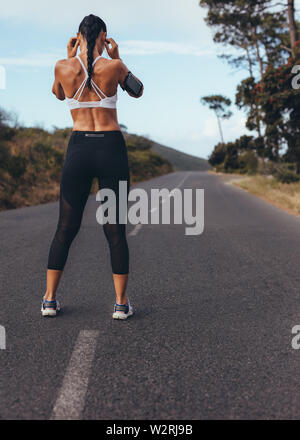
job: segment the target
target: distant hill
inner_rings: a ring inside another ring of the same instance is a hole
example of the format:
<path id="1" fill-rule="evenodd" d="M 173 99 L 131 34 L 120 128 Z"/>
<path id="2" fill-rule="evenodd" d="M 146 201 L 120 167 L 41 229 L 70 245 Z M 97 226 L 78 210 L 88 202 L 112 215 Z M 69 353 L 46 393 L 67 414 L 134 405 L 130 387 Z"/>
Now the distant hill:
<path id="1" fill-rule="evenodd" d="M 188 170 L 202 171 L 207 170 L 211 168 L 207 160 L 194 156 L 187 154 L 175 149 L 153 142 L 151 149 L 154 153 L 155 152 L 170 162 L 175 170 L 185 170 L 190 171 Z"/>
<path id="2" fill-rule="evenodd" d="M 183 170 L 192 171 L 190 170 L 201 171 L 211 169 L 211 167 L 206 159 L 201 158 L 187 154 L 173 148 L 162 145 L 143 136 L 140 136 L 124 132 L 123 133 L 126 140 L 130 145 L 131 142 L 139 146 L 139 149 L 149 149 L 154 152 L 158 154 L 169 162 L 172 166 L 174 170 Z"/>

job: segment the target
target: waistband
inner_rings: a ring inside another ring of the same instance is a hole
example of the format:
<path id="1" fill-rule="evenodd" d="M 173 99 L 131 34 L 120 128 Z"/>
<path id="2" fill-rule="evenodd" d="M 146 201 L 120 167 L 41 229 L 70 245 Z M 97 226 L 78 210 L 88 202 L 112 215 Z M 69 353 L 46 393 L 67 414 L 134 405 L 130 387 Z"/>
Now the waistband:
<path id="1" fill-rule="evenodd" d="M 107 131 L 104 130 L 100 131 L 72 131 L 70 138 L 70 141 L 92 140 L 103 139 L 116 139 L 116 138 L 125 140 L 124 139 L 123 133 L 119 130 L 113 130 Z"/>
<path id="2" fill-rule="evenodd" d="M 122 131 L 120 130 L 111 130 L 93 131 L 79 131 L 73 130 L 71 134 L 72 135 L 83 135 L 81 136 L 90 135 L 96 135 L 100 134 L 100 135 L 118 134 L 122 134 Z"/>
<path id="3" fill-rule="evenodd" d="M 70 139 L 71 142 L 76 142 L 86 140 L 91 140 L 104 139 L 109 140 L 110 138 L 113 142 L 113 139 L 118 139 L 122 140 L 122 138 L 125 142 L 123 134 L 120 130 L 114 130 L 104 131 L 106 130 L 98 131 L 77 131 L 73 130 L 71 134 Z"/>
<path id="4" fill-rule="evenodd" d="M 109 144 L 117 146 L 125 144 L 125 139 L 122 131 L 118 130 L 114 130 L 106 131 L 108 130 L 96 131 L 77 131 L 73 130 L 69 139 L 69 144 L 79 144 L 81 143 L 85 145 L 90 143 L 92 145 L 96 144 L 99 146 L 104 145 L 102 146 L 106 146 Z"/>

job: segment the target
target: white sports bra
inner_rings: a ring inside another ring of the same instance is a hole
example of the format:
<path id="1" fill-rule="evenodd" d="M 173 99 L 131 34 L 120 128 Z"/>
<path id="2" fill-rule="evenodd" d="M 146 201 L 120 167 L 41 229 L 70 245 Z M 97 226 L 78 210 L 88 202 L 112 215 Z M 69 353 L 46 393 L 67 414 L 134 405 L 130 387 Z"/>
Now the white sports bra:
<path id="1" fill-rule="evenodd" d="M 85 101 L 87 102 L 80 101 L 80 98 L 87 82 L 88 77 L 88 73 L 86 68 L 78 54 L 76 57 L 79 61 L 85 73 L 85 78 L 76 92 L 73 98 L 66 97 L 67 102 L 69 106 L 70 110 L 81 108 L 93 108 L 97 107 L 108 108 L 116 109 L 117 97 L 117 93 L 111 97 L 107 97 L 96 84 L 91 78 L 91 85 L 97 95 L 98 95 L 99 99 L 98 101 Z M 99 55 L 93 62 L 93 67 L 96 62 L 101 56 Z M 104 98 L 99 94 L 100 92 L 104 97 Z"/>

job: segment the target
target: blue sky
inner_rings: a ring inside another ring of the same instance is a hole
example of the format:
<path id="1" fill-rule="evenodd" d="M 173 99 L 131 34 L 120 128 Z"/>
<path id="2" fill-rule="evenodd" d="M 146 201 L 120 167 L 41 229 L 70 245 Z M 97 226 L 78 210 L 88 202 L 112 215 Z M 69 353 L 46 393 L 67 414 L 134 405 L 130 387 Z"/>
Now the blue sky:
<path id="1" fill-rule="evenodd" d="M 55 61 L 66 57 L 66 46 L 70 36 L 75 36 L 81 19 L 90 13 L 98 14 L 107 24 L 109 37 L 113 37 L 119 44 L 120 56 L 128 67 L 143 81 L 145 89 L 143 97 L 138 100 L 132 99 L 119 88 L 118 112 L 119 122 L 125 124 L 130 132 L 149 136 L 156 141 L 194 155 L 206 158 L 219 140 L 217 124 L 213 114 L 199 103 L 200 96 L 215 93 L 224 94 L 234 100 L 236 86 L 248 73 L 242 71 L 236 72 L 216 56 L 223 49 L 213 43 L 211 31 L 204 22 L 206 12 L 198 6 L 199 0 L 122 0 L 98 1 L 64 0 L 47 2 L 11 0 L 0 7 L 0 65 L 4 66 L 6 73 L 6 88 L 0 91 L 0 106 L 18 114 L 19 121 L 26 125 L 39 125 L 47 128 L 72 126 L 72 121 L 65 102 L 58 101 L 51 92 Z M 246 132 L 244 127 L 245 115 L 233 106 L 234 116 L 223 124 L 225 141 L 233 140 Z"/>

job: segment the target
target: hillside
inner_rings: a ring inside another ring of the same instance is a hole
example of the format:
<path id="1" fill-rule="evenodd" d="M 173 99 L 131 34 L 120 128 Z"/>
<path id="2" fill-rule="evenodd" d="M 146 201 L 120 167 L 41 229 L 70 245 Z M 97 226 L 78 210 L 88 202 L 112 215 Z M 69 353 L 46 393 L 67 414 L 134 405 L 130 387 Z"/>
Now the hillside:
<path id="1" fill-rule="evenodd" d="M 181 152 L 181 151 L 165 146 L 155 142 L 154 141 L 151 150 L 156 153 L 163 157 L 170 162 L 175 170 L 187 170 L 202 171 L 212 169 L 207 160 Z"/>
<path id="2" fill-rule="evenodd" d="M 10 126 L 8 115 L 0 108 L 0 210 L 10 209 L 44 203 L 58 199 L 62 168 L 70 134 L 72 128 L 59 129 L 55 127 L 52 131 L 37 127 Z M 192 156 L 162 145 L 146 137 L 133 134 L 123 131 L 127 147 L 131 178 L 132 183 L 142 181 L 178 170 L 207 170 L 209 166 L 206 160 Z M 98 189 L 96 178 L 91 189 L 94 194 Z"/>
<path id="3" fill-rule="evenodd" d="M 125 138 L 129 141 L 135 142 L 139 142 L 139 144 L 147 146 L 153 152 L 158 154 L 169 162 L 170 162 L 174 170 L 192 170 L 199 171 L 212 169 L 207 160 L 194 156 L 190 155 L 169 147 L 160 144 L 145 137 L 127 133 L 124 133 Z"/>
<path id="4" fill-rule="evenodd" d="M 4 210 L 50 202 L 58 199 L 61 175 L 66 150 L 71 132 L 71 128 L 59 129 L 55 128 L 52 132 L 36 127 L 11 127 L 5 120 L 5 114 L 0 112 L 0 210 Z M 150 149 L 150 144 L 146 145 L 142 138 L 137 137 L 126 142 L 132 183 L 141 181 L 172 172 L 173 168 L 169 161 Z M 98 190 L 96 178 L 93 183 L 92 194 Z"/>

